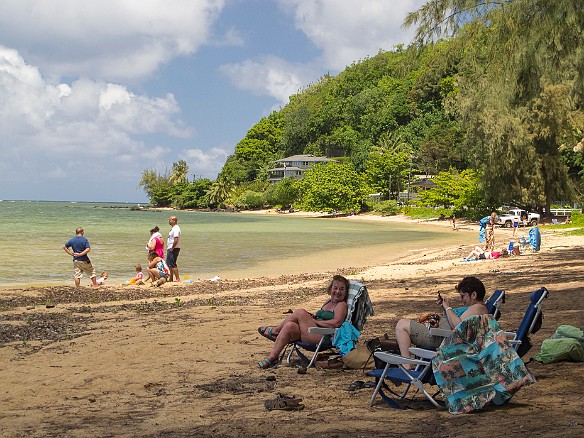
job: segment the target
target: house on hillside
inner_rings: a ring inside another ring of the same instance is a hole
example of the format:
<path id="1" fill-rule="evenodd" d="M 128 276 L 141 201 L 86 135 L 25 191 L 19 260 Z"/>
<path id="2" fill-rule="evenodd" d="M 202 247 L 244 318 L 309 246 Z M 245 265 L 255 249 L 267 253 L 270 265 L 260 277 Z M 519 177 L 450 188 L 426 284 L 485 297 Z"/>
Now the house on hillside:
<path id="1" fill-rule="evenodd" d="M 286 177 L 302 178 L 305 171 L 306 171 L 316 164 L 330 162 L 335 160 L 324 157 L 316 157 L 313 155 L 295 155 L 275 161 L 276 167 L 267 171 L 270 173 L 269 182 L 273 184 L 278 182 Z"/>

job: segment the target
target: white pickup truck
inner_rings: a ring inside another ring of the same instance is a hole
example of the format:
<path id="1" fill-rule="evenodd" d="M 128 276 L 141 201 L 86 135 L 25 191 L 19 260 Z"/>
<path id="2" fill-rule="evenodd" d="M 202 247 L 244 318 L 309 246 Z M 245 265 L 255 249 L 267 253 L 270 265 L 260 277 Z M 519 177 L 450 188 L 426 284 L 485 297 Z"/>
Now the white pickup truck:
<path id="1" fill-rule="evenodd" d="M 536 225 L 540 219 L 540 215 L 536 213 L 527 212 L 526 210 L 518 209 L 510 209 L 507 213 L 503 213 L 498 216 L 498 224 L 502 227 L 510 228 L 513 227 L 513 223 L 517 221 L 519 226 Z M 523 219 L 527 216 L 527 220 Z"/>

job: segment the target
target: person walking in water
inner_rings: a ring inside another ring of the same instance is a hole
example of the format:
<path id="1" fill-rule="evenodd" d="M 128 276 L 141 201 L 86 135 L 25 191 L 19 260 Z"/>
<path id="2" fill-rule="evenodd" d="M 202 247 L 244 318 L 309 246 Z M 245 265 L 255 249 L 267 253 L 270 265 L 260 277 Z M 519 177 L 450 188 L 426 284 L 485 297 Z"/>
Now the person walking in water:
<path id="1" fill-rule="evenodd" d="M 76 286 L 80 286 L 81 279 L 84 273 L 90 278 L 93 286 L 97 286 L 95 269 L 87 255 L 90 251 L 90 245 L 88 240 L 84 236 L 84 229 L 80 227 L 76 229 L 76 236 L 67 241 L 63 248 L 69 255 L 73 257 L 74 271 L 74 280 Z"/>
<path id="2" fill-rule="evenodd" d="M 177 260 L 180 252 L 181 236 L 181 230 L 178 224 L 178 220 L 176 216 L 169 216 L 169 224 L 171 227 L 167 242 L 167 253 L 166 262 L 170 271 L 170 275 L 169 282 L 175 281 L 180 282 L 179 272 L 177 264 Z"/>

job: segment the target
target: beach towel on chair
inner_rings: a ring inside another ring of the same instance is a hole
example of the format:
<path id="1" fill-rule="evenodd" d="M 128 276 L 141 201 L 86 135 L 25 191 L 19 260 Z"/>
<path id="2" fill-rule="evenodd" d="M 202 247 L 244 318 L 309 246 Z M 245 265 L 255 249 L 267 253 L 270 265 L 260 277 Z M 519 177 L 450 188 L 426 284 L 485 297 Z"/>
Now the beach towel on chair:
<path id="1" fill-rule="evenodd" d="M 491 315 L 474 315 L 462 321 L 455 329 L 452 336 L 444 340 L 432 363 L 435 379 L 450 413 L 463 413 L 480 409 L 490 402 L 498 405 L 506 403 L 519 388 L 536 380 L 508 342 L 505 333 Z"/>

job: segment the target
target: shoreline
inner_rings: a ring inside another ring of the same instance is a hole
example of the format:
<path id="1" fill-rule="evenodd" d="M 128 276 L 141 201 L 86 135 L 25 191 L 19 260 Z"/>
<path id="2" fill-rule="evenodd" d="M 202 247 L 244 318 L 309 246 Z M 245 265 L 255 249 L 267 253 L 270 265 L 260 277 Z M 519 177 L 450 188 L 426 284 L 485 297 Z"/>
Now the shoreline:
<path id="1" fill-rule="evenodd" d="M 390 223 L 417 225 L 426 230 L 452 231 L 452 236 L 461 236 L 456 244 L 446 240 L 433 242 L 431 247 L 422 243 L 411 247 L 395 250 L 391 244 L 370 245 L 362 248 L 351 248 L 347 250 L 348 256 L 340 259 L 335 250 L 324 251 L 313 254 L 294 255 L 281 259 L 266 261 L 255 267 L 245 270 L 230 271 L 226 269 L 222 272 L 194 275 L 188 272 L 184 273 L 192 283 L 203 283 L 216 276 L 224 280 L 238 281 L 253 278 L 275 278 L 285 275 L 298 275 L 339 270 L 363 271 L 368 269 L 407 262 L 420 257 L 430 257 L 443 252 L 453 254 L 453 261 L 465 257 L 475 245 L 479 245 L 477 238 L 479 230 L 478 224 L 472 221 L 457 220 L 457 230 L 452 230 L 451 221 L 438 219 L 424 220 L 412 219 L 404 215 L 383 216 L 374 214 L 360 214 L 351 216 L 330 218 L 330 220 L 340 221 Z M 0 285 L 0 296 L 4 290 L 63 286 L 71 286 L 73 280 L 49 282 L 28 282 Z M 512 229 L 496 228 L 496 247 L 507 247 L 512 236 Z M 567 229 L 556 229 L 540 226 L 543 240 L 567 231 Z M 286 215 L 311 218 L 319 218 L 321 213 L 297 211 Z M 275 215 L 279 214 L 272 210 L 241 211 L 246 215 Z M 123 285 L 121 279 L 112 277 L 108 283 L 101 288 L 117 288 Z M 527 234 L 528 227 L 518 229 L 517 237 Z M 168 284 L 164 287 L 179 287 L 181 284 Z M 84 280 L 90 281 L 84 277 L 81 287 L 85 287 Z"/>

